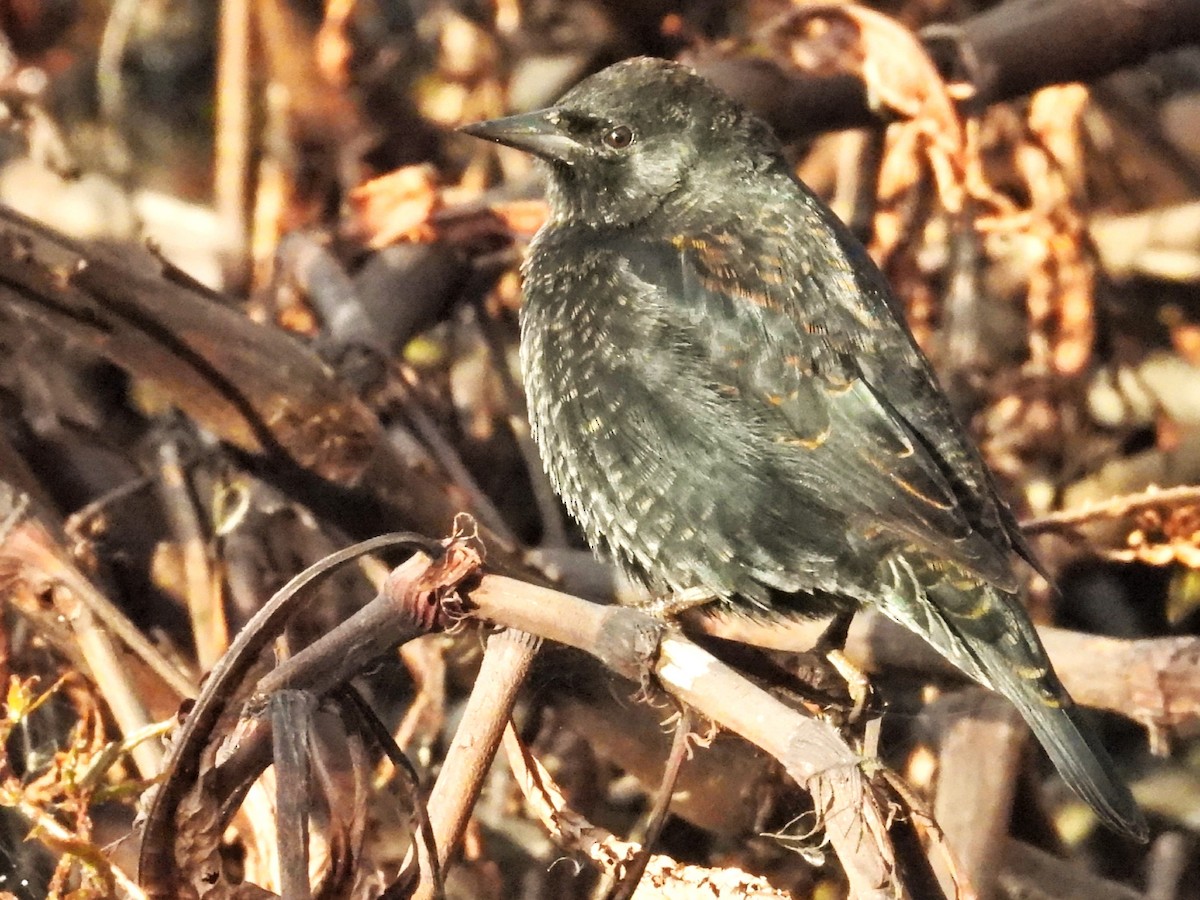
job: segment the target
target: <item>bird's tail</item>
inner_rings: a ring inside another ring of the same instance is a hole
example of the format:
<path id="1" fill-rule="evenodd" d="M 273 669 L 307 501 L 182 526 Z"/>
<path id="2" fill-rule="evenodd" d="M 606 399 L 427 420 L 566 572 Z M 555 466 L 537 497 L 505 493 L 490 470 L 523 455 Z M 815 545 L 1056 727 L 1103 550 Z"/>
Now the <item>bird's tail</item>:
<path id="1" fill-rule="evenodd" d="M 1057 677 L 1019 597 L 968 577 L 960 570 L 923 566 L 905 558 L 894 558 L 887 563 L 887 585 L 880 608 L 889 617 L 917 633 L 972 678 L 1004 695 L 1018 710 L 1069 786 L 1111 827 L 1144 842 L 1148 827 L 1127 786 L 1116 776 L 1114 764 Z"/>

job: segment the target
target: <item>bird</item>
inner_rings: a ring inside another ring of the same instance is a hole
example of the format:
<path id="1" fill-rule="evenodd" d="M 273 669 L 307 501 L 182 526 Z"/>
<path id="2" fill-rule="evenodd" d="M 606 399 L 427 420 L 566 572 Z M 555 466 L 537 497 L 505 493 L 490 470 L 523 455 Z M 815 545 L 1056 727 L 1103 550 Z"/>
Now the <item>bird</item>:
<path id="1" fill-rule="evenodd" d="M 548 108 L 464 126 L 464 133 L 532 153 L 546 170 L 547 219 L 531 242 L 524 264 L 519 354 L 532 430 L 551 483 L 590 544 L 657 596 L 684 598 L 767 620 L 847 614 L 871 607 L 921 636 L 969 677 L 1006 697 L 1021 714 L 1067 783 L 1114 830 L 1144 841 L 1148 827 L 1126 784 L 1058 678 L 1023 604 L 1017 557 L 1037 567 L 1036 558 L 910 331 L 885 277 L 847 227 L 795 174 L 766 122 L 684 64 L 641 56 L 619 62 L 584 79 Z"/>

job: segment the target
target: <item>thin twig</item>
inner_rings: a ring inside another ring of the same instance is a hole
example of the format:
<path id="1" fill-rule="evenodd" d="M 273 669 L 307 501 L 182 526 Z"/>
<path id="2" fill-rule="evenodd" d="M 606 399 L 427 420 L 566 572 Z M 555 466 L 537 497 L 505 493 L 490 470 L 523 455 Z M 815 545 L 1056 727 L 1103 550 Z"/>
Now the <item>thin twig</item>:
<path id="1" fill-rule="evenodd" d="M 3 546 L 4 555 L 20 562 L 40 578 L 53 585 L 55 605 L 73 630 L 78 647 L 87 664 L 88 670 L 104 697 L 123 734 L 130 735 L 153 724 L 142 700 L 142 695 L 132 684 L 127 663 L 120 657 L 109 633 L 93 610 L 107 602 L 54 541 L 47 530 L 37 520 L 28 520 L 10 532 Z M 132 747 L 131 755 L 141 775 L 149 779 L 157 773 L 162 757 L 161 748 L 151 742 Z"/>
<path id="2" fill-rule="evenodd" d="M 16 801 L 16 810 L 47 835 L 65 846 L 69 846 L 77 842 L 77 836 L 63 828 L 56 818 L 38 805 L 21 798 Z M 147 896 L 128 874 L 116 863 L 106 858 L 105 862 L 114 882 L 127 900 L 147 900 Z"/>
<path id="3" fill-rule="evenodd" d="M 693 717 L 688 707 L 681 707 L 677 716 L 671 749 L 667 758 L 667 764 L 651 810 L 647 818 L 648 823 L 641 847 L 611 895 L 611 900 L 631 900 L 645 872 L 656 844 L 665 824 L 682 765 L 689 753 L 688 742 L 694 723 Z"/>
<path id="4" fill-rule="evenodd" d="M 1099 521 L 1124 518 L 1144 510 L 1200 504 L 1200 485 L 1187 485 L 1178 487 L 1163 489 L 1151 487 L 1142 492 L 1114 497 L 1104 501 L 1088 504 L 1080 508 L 1058 511 L 1024 520 L 1021 524 L 1022 531 L 1029 536 L 1054 531 L 1070 530 Z"/>
<path id="5" fill-rule="evenodd" d="M 404 773 L 410 790 L 414 817 L 417 821 L 417 834 L 413 837 L 418 857 L 410 860 L 413 865 L 420 865 L 429 875 L 434 887 L 434 897 L 441 897 L 444 893 L 442 870 L 438 857 L 432 824 L 429 818 L 428 805 L 423 795 L 420 775 L 360 692 L 351 685 L 337 691 L 337 697 L 356 711 L 360 720 L 382 749 L 393 769 Z M 409 866 L 407 864 L 397 880 L 407 882 Z"/>
<path id="6" fill-rule="evenodd" d="M 122 71 L 122 63 L 137 16 L 141 4 L 136 0 L 118 0 L 112 6 L 105 24 L 98 52 L 96 67 L 97 91 L 106 126 L 106 149 L 109 155 L 108 163 L 115 171 L 126 174 L 130 161 L 128 150 L 119 132 L 118 125 L 125 111 L 126 95 Z"/>
<path id="7" fill-rule="evenodd" d="M 200 671 L 209 671 L 228 646 L 228 628 L 224 613 L 224 606 L 210 553 L 209 537 L 198 513 L 177 446 L 169 440 L 163 442 L 158 449 L 159 477 L 158 484 L 163 510 L 180 551 L 182 560 L 184 601 L 190 617 Z"/>
<path id="8" fill-rule="evenodd" d="M 456 449 L 443 435 L 419 401 L 410 373 L 400 368 L 397 386 L 403 412 L 429 450 L 441 465 L 452 482 L 466 494 L 470 508 L 482 523 L 502 539 L 515 546 L 519 546 L 521 541 L 510 528 L 502 515 L 465 465 Z"/>
<path id="9" fill-rule="evenodd" d="M 541 639 L 516 630 L 505 630 L 491 636 L 472 692 L 438 778 L 431 792 L 428 806 L 440 866 L 444 868 L 462 837 L 469 816 L 500 742 L 520 688 L 541 644 Z M 434 884 L 430 873 L 422 873 L 422 882 L 415 896 L 420 899 L 433 896 Z"/>
<path id="10" fill-rule="evenodd" d="M 251 174 L 250 167 L 252 136 L 251 73 L 252 39 L 252 4 L 246 0 L 225 0 L 220 5 L 215 127 L 216 139 L 214 170 L 214 203 L 228 242 L 235 272 L 244 272 L 247 263 L 246 254 L 249 246 L 248 217 Z"/>
<path id="11" fill-rule="evenodd" d="M 283 897 L 289 900 L 308 900 L 312 895 L 309 873 L 309 813 L 313 805 L 311 793 L 309 732 L 317 703 L 315 696 L 305 691 L 284 690 L 276 693 L 268 700 L 268 712 L 271 720 L 273 758 L 276 774 L 276 842 L 278 847 L 279 877 Z"/>
<path id="12" fill-rule="evenodd" d="M 141 630 L 86 577 L 54 542 L 48 530 L 38 523 L 31 522 L 28 527 L 35 530 L 23 537 L 19 529 L 3 547 L 5 552 L 24 560 L 63 584 L 118 639 L 146 664 L 164 683 L 182 699 L 190 699 L 196 696 L 196 688 L 193 680 L 158 650 L 145 636 Z"/>

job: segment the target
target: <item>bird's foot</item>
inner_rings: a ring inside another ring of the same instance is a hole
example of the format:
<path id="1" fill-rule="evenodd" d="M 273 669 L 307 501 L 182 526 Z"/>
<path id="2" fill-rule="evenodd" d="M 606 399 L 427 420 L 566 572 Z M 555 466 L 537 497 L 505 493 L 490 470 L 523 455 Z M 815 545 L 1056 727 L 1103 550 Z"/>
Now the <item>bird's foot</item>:
<path id="1" fill-rule="evenodd" d="M 655 618 L 666 620 L 674 619 L 691 609 L 711 603 L 718 599 L 714 594 L 702 588 L 689 588 L 667 596 L 653 598 L 635 605 L 637 609 Z"/>
<path id="2" fill-rule="evenodd" d="M 871 688 L 868 676 L 845 656 L 844 649 L 854 614 L 852 609 L 835 615 L 814 646 L 813 652 L 824 657 L 845 681 L 853 705 L 847 721 L 854 723 L 859 720 L 871 695 Z"/>
<path id="3" fill-rule="evenodd" d="M 830 664 L 846 682 L 848 692 L 853 704 L 847 720 L 851 724 L 859 720 L 871 696 L 871 684 L 866 674 L 852 662 L 841 649 L 827 651 L 825 657 Z"/>

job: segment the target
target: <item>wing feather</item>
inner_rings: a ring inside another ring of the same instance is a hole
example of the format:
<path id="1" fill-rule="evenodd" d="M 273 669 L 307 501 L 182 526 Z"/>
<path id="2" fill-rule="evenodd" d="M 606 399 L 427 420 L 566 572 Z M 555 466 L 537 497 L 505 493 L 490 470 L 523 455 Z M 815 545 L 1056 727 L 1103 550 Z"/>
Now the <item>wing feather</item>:
<path id="1" fill-rule="evenodd" d="M 794 205 L 810 214 L 802 222 L 764 221 L 751 242 L 732 240 L 732 230 L 692 230 L 670 241 L 621 247 L 632 273 L 667 296 L 680 296 L 679 329 L 712 376 L 715 392 L 751 408 L 774 446 L 772 453 L 803 495 L 834 500 L 858 531 L 847 541 L 880 539 L 912 544 L 1007 591 L 1017 585 L 1009 560 L 1014 548 L 1012 519 L 995 494 L 989 476 L 906 329 L 873 263 L 856 259 L 856 244 L 818 206 Z M 825 229 L 809 243 L 785 239 L 793 228 Z M 797 257 L 798 252 L 824 254 L 823 258 Z"/>

